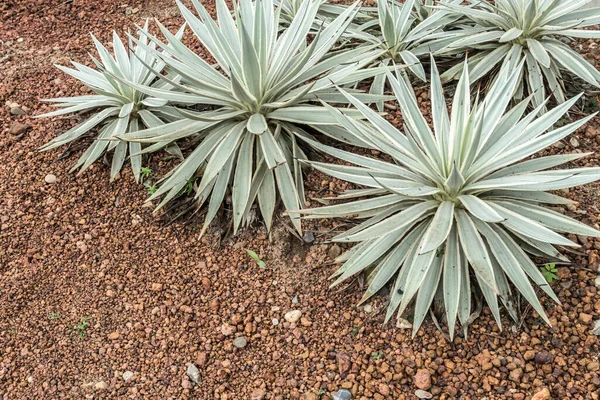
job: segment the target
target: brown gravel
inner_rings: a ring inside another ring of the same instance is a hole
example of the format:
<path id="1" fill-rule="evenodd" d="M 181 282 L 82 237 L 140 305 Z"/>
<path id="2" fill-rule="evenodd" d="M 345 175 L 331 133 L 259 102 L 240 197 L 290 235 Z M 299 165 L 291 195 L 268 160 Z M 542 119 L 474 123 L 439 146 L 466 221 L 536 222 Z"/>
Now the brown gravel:
<path id="1" fill-rule="evenodd" d="M 327 277 L 335 270 L 329 261 L 343 250 L 339 246 L 320 243 L 328 230 L 340 228 L 340 222 L 327 221 L 311 225 L 317 239 L 313 246 L 303 245 L 285 231 L 282 219 L 269 237 L 260 226 L 219 242 L 216 233 L 199 240 L 194 225 L 175 224 L 167 227 L 144 206 L 145 189 L 135 184 L 129 171 L 110 185 L 107 166 L 97 164 L 78 178 L 67 172 L 81 150 L 74 146 L 71 156 L 57 161 L 61 152 L 39 153 L 37 148 L 72 124 L 69 120 L 35 120 L 30 117 L 48 109 L 39 99 L 82 92 L 82 88 L 51 65 L 71 58 L 88 64 L 89 30 L 106 42 L 112 29 L 129 29 L 150 15 L 173 28 L 181 23 L 171 3 L 165 7 L 162 1 L 6 0 L 0 4 L 0 104 L 5 104 L 0 119 L 0 393 L 5 399 L 122 398 L 321 399 L 344 387 L 361 399 L 414 399 L 416 389 L 427 390 L 437 399 L 564 399 L 598 399 L 600 387 L 599 344 L 591 330 L 600 311 L 600 297 L 594 281 L 600 262 L 600 241 L 576 237 L 583 245 L 572 266 L 559 268 L 560 279 L 554 286 L 563 304 L 557 307 L 546 301 L 552 327 L 547 326 L 525 305 L 523 322 L 515 326 L 506 318 L 501 333 L 486 308 L 471 327 L 468 339 L 459 337 L 449 344 L 433 324 L 427 322 L 413 341 L 408 331 L 382 325 L 386 297 L 377 297 L 370 305 L 370 313 L 354 306 L 363 294 L 358 287 L 343 292 L 328 289 Z M 591 224 L 598 224 L 598 185 L 589 185 L 566 194 L 581 203 L 567 212 Z M 564 142 L 564 149 L 553 148 L 548 151 L 596 151 L 600 145 L 598 120 L 593 120 L 576 134 L 577 143 Z M 306 181 L 312 195 L 322 195 L 341 190 L 346 186 L 313 172 Z M 268 265 L 260 269 L 244 251 L 252 248 Z M 201 373 L 196 386 L 186 372 L 191 362 Z M 583 51 L 598 58 L 595 45 L 582 41 Z M 289 323 L 284 316 L 294 309 L 302 312 L 298 320 Z M 580 164 L 598 165 L 598 156 L 591 156 Z M 242 335 L 248 344 L 237 348 L 233 342 Z M 10 113 L 16 102 L 26 115 Z M 157 158 L 152 168 L 164 167 Z"/>

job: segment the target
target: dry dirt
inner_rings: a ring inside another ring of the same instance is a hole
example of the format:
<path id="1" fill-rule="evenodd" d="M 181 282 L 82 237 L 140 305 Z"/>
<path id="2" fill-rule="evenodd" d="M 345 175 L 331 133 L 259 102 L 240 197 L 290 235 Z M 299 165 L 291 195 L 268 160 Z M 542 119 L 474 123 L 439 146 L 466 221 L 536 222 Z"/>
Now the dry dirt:
<path id="1" fill-rule="evenodd" d="M 340 249 L 324 242 L 327 231 L 337 228 L 331 221 L 312 225 L 317 240 L 311 245 L 303 244 L 285 231 L 282 218 L 270 237 L 260 225 L 219 242 L 215 233 L 199 241 L 195 224 L 176 223 L 167 227 L 143 205 L 146 193 L 127 170 L 115 183 L 109 183 L 107 166 L 98 164 L 79 177 L 67 172 L 81 150 L 75 146 L 68 157 L 60 159 L 61 151 L 38 153 L 37 148 L 73 124 L 72 120 L 36 120 L 31 117 L 49 109 L 39 99 L 83 93 L 83 88 L 51 65 L 72 59 L 89 64 L 90 31 L 106 43 L 112 29 L 132 29 L 146 17 L 156 17 L 173 29 L 181 23 L 171 0 L 4 0 L 0 5 L 0 103 L 18 103 L 27 115 L 12 115 L 6 106 L 0 112 L 0 394 L 5 399 L 181 399 L 324 399 L 343 387 L 360 399 L 413 399 L 418 388 L 431 392 L 435 399 L 548 399 L 598 399 L 600 388 L 599 342 L 592 329 L 600 311 L 600 298 L 595 282 L 600 241 L 580 239 L 583 246 L 573 265 L 559 268 L 560 281 L 553 284 L 563 304 L 557 307 L 546 301 L 553 327 L 546 326 L 525 305 L 522 323 L 515 325 L 505 317 L 503 332 L 498 329 L 486 308 L 470 328 L 469 338 L 459 337 L 451 344 L 429 319 L 413 340 L 410 331 L 382 325 L 386 298 L 378 296 L 367 309 L 354 307 L 363 293 L 356 285 L 345 291 L 328 289 L 327 278 L 335 269 L 330 260 Z M 581 204 L 569 213 L 591 224 L 598 224 L 598 185 L 591 185 L 568 193 Z M 577 140 L 550 151 L 595 151 L 600 145 L 597 118 L 573 135 Z M 313 195 L 330 194 L 329 189 L 339 190 L 342 185 L 310 172 L 307 183 Z M 190 362 L 199 368 L 200 383 L 194 386 L 185 373 Z M 262 269 L 246 255 L 246 248 L 256 251 L 267 265 Z M 300 310 L 303 316 L 294 324 L 283 319 L 290 310 Z M 595 43 L 581 42 L 583 52 L 596 58 Z M 18 136 L 9 132 L 19 123 L 31 126 Z M 244 348 L 236 348 L 232 342 L 240 335 L 248 341 Z M 148 161 L 153 170 L 164 167 L 159 158 Z M 45 183 L 47 174 L 57 175 L 56 183 Z M 596 155 L 584 162 L 597 166 Z"/>

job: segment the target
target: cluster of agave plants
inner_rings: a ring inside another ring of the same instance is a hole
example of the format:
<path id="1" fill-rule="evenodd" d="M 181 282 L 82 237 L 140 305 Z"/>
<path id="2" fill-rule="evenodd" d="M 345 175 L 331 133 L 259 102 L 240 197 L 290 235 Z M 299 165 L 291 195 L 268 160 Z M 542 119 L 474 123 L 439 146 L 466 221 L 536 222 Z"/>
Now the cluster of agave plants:
<path id="1" fill-rule="evenodd" d="M 600 168 L 556 169 L 588 154 L 563 154 L 536 158 L 536 154 L 583 126 L 592 116 L 563 124 L 565 115 L 580 96 L 567 100 L 565 85 L 577 80 L 599 87 L 600 73 L 567 44 L 570 38 L 599 38 L 600 31 L 582 29 L 600 23 L 600 9 L 580 9 L 590 0 L 437 0 L 379 0 L 376 7 L 330 4 L 321 0 L 236 0 L 231 11 L 223 0 L 216 0 L 216 19 L 196 0 L 191 9 L 176 0 L 186 23 L 175 34 L 158 22 L 153 30 L 147 23 L 124 41 L 114 33 L 111 51 L 93 37 L 99 59 L 92 57 L 96 69 L 73 62 L 73 68 L 58 67 L 87 86 L 94 93 L 86 96 L 52 99 L 60 108 L 44 117 L 87 111 L 88 118 L 42 147 L 46 151 L 87 136 L 94 139 L 73 168 L 82 171 L 101 158 L 111 159 L 111 180 L 130 162 L 136 180 L 140 179 L 144 154 L 166 150 L 182 159 L 163 179 L 149 200 L 159 200 L 158 209 L 192 188 L 197 207 L 204 210 L 203 234 L 228 200 L 231 204 L 233 230 L 248 225 L 258 210 L 268 230 L 279 206 L 299 233 L 302 218 L 351 217 L 361 222 L 331 240 L 354 245 L 335 261 L 343 264 L 334 275 L 334 285 L 363 272 L 368 277 L 364 302 L 388 284 L 392 287 L 386 321 L 414 306 L 414 333 L 418 330 L 434 301 L 443 308 L 452 338 L 457 321 L 466 330 L 471 316 L 472 298 L 480 292 L 500 326 L 500 305 L 516 320 L 520 295 L 548 322 L 536 289 L 559 301 L 532 259 L 569 261 L 560 253 L 563 246 L 578 246 L 562 234 L 600 236 L 600 232 L 553 210 L 571 201 L 548 192 L 600 180 Z M 302 170 L 311 167 L 356 186 L 320 207 L 306 210 Z M 421 113 L 412 83 L 430 86 L 431 115 Z M 383 112 L 395 103 L 403 120 L 402 130 L 390 123 Z M 201 45 L 203 54 L 183 44 L 182 39 L 189 30 Z M 323 152 L 341 161 L 335 164 L 320 162 L 316 155 Z M 372 148 L 387 155 L 386 161 L 368 156 Z M 452 102 L 446 101 L 444 89 L 453 90 Z"/>

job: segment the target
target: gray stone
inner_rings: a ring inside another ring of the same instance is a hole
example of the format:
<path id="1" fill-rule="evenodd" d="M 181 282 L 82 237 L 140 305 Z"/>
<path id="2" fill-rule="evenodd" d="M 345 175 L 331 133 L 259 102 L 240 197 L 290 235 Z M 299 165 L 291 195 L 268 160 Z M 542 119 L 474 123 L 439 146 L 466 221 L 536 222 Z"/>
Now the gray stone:
<path id="1" fill-rule="evenodd" d="M 303 241 L 306 243 L 310 243 L 314 242 L 315 238 L 313 232 L 309 231 L 306 231 L 303 236 Z"/>
<path id="2" fill-rule="evenodd" d="M 131 379 L 134 375 L 135 374 L 131 371 L 125 371 L 122 376 L 124 381 L 127 381 Z"/>
<path id="3" fill-rule="evenodd" d="M 332 399 L 335 400 L 349 400 L 353 397 L 352 396 L 351 392 L 345 389 L 341 389 L 339 390 L 333 394 Z"/>
<path id="4" fill-rule="evenodd" d="M 243 348 L 247 345 L 247 341 L 244 336 L 240 336 L 236 338 L 235 338 L 233 342 L 234 346 L 241 349 L 242 348 Z"/>
<path id="5" fill-rule="evenodd" d="M 335 245 L 331 246 L 328 252 L 328 256 L 332 259 L 334 259 L 338 257 L 341 253 L 341 248 L 337 244 L 333 244 Z"/>
<path id="6" fill-rule="evenodd" d="M 199 384 L 201 379 L 200 377 L 200 373 L 197 367 L 193 364 L 189 364 L 187 368 L 186 373 L 190 380 L 195 384 Z"/>
<path id="7" fill-rule="evenodd" d="M 595 322 L 594 320 L 594 328 L 592 329 L 592 333 L 597 336 L 600 336 L 600 320 L 596 320 Z"/>
<path id="8" fill-rule="evenodd" d="M 22 116 L 22 115 L 26 115 L 26 113 L 24 110 L 19 107 L 13 107 L 10 109 L 10 113 L 13 115 Z"/>

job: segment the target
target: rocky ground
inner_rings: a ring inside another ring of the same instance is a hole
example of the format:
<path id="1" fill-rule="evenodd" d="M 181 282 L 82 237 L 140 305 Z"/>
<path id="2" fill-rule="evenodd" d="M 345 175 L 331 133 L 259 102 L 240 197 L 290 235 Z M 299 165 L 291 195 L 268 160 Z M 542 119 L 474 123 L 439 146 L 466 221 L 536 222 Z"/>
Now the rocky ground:
<path id="1" fill-rule="evenodd" d="M 553 325 L 548 328 L 525 305 L 523 319 L 516 325 L 506 318 L 501 332 L 486 308 L 471 326 L 468 338 L 458 337 L 451 344 L 429 319 L 413 340 L 409 330 L 383 324 L 386 297 L 379 297 L 365 307 L 355 307 L 362 294 L 359 280 L 347 290 L 328 289 L 327 278 L 335 269 L 330 260 L 344 249 L 323 242 L 335 224 L 325 222 L 309 226 L 316 240 L 306 245 L 288 233 L 281 219 L 269 237 L 260 225 L 222 241 L 216 231 L 199 241 L 195 224 L 177 223 L 164 227 L 164 218 L 152 216 L 152 209 L 142 206 L 146 193 L 128 171 L 111 185 L 107 167 L 98 163 L 79 177 L 67 172 L 81 150 L 77 145 L 61 159 L 61 151 L 39 153 L 36 149 L 74 123 L 67 119 L 37 120 L 31 117 L 50 109 L 39 99 L 81 93 L 83 88 L 51 65 L 72 59 L 88 64 L 87 52 L 91 49 L 90 31 L 106 42 L 112 29 L 133 29 L 147 17 L 156 17 L 173 29 L 181 23 L 173 3 L 160 0 L 4 0 L 0 6 L 0 103 L 6 105 L 0 112 L 0 392 L 4 399 L 170 399 L 174 398 L 223 399 L 326 399 L 330 397 L 364 399 L 462 398 L 469 399 L 599 399 L 600 386 L 599 344 L 598 340 L 600 303 L 598 275 L 600 240 L 579 238 L 583 249 L 572 255 L 575 264 L 558 268 L 559 280 L 553 284 L 563 305 L 546 304 Z M 567 194 L 581 203 L 567 212 L 591 224 L 598 225 L 598 185 L 589 185 Z M 597 118 L 550 152 L 595 151 L 600 147 Z M 310 172 L 307 184 L 313 196 L 340 189 L 340 184 Z M 595 43 L 580 42 L 580 51 L 597 58 Z M 250 248 L 267 264 L 261 268 L 245 253 Z M 159 157 L 147 163 L 154 170 L 166 167 Z M 590 156 L 584 163 L 597 165 L 598 156 Z"/>

